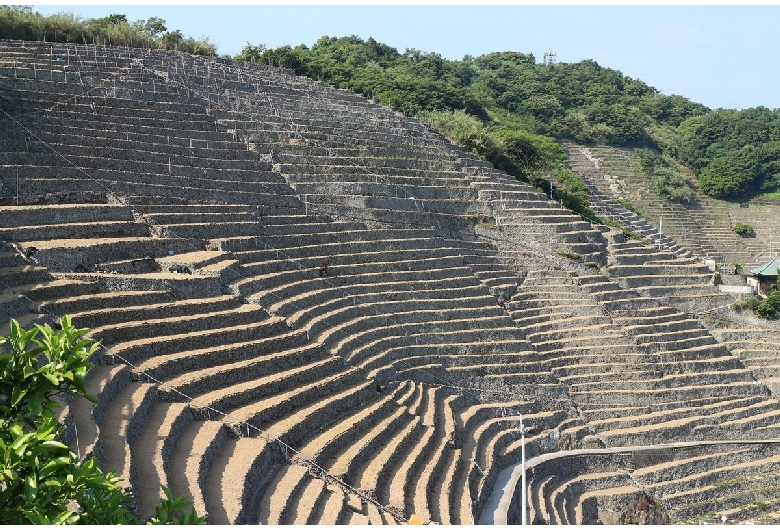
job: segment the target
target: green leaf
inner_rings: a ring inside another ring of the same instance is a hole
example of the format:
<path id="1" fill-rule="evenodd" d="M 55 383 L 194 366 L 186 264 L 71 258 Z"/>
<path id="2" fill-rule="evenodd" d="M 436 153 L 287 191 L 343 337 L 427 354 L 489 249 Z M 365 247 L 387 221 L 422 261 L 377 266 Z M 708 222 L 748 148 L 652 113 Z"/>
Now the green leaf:
<path id="1" fill-rule="evenodd" d="M 0 480 L 10 483 L 15 483 L 19 481 L 19 474 L 15 469 L 7 468 L 0 471 Z"/>
<path id="2" fill-rule="evenodd" d="M 38 473 L 41 479 L 48 477 L 53 473 L 71 464 L 71 459 L 66 456 L 61 456 L 63 457 L 58 457 L 45 463 Z"/>
<path id="3" fill-rule="evenodd" d="M 53 386 L 58 387 L 60 383 L 60 381 L 57 377 L 57 376 L 50 372 L 47 370 L 42 372 L 42 374 Z"/>
<path id="4" fill-rule="evenodd" d="M 29 398 L 28 405 L 30 413 L 35 416 L 40 416 L 43 409 L 43 402 L 42 397 L 39 393 L 35 393 Z"/>
<path id="5" fill-rule="evenodd" d="M 49 479 L 51 480 L 46 480 L 43 484 L 44 487 L 48 488 L 52 488 L 58 490 L 62 489 L 64 483 L 62 480 L 56 479 Z"/>
<path id="6" fill-rule="evenodd" d="M 25 479 L 25 491 L 24 489 L 25 496 L 25 500 L 29 503 L 33 503 L 37 495 L 38 490 L 36 477 L 33 475 L 28 475 Z"/>
<path id="7" fill-rule="evenodd" d="M 74 524 L 78 520 L 78 516 L 73 511 L 69 510 L 65 510 L 56 515 L 52 520 L 51 524 L 57 525 L 68 524 Z"/>
<path id="8" fill-rule="evenodd" d="M 17 422 L 9 427 L 9 431 L 15 439 L 22 437 L 24 434 L 24 432 L 21 426 Z"/>
<path id="9" fill-rule="evenodd" d="M 15 440 L 11 447 L 11 450 L 18 455 L 22 456 L 26 451 L 27 445 L 30 440 L 35 437 L 34 433 L 29 433 L 22 436 Z"/>
<path id="10" fill-rule="evenodd" d="M 13 389 L 12 393 L 12 397 L 11 406 L 17 406 L 21 401 L 24 397 L 28 391 L 28 388 L 23 388 L 18 386 Z"/>

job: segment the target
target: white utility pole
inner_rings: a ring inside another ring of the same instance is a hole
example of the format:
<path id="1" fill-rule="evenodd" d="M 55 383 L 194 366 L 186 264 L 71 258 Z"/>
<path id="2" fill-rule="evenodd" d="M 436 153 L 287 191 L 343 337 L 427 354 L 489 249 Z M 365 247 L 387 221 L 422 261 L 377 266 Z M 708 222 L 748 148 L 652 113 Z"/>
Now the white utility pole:
<path id="1" fill-rule="evenodd" d="M 527 523 L 527 509 L 526 505 L 527 501 L 526 480 L 525 451 L 525 430 L 521 415 L 520 420 L 521 448 L 521 523 L 524 527 Z"/>

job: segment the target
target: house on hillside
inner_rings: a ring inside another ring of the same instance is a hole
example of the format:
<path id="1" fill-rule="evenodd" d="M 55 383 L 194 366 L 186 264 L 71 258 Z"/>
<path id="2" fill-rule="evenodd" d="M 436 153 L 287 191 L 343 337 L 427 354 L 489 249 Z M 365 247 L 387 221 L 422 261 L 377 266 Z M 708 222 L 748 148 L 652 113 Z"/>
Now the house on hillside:
<path id="1" fill-rule="evenodd" d="M 754 287 L 756 293 L 760 295 L 764 295 L 773 288 L 777 284 L 778 274 L 780 267 L 780 259 L 776 256 L 766 264 L 755 269 L 750 270 L 747 279 L 747 284 Z"/>

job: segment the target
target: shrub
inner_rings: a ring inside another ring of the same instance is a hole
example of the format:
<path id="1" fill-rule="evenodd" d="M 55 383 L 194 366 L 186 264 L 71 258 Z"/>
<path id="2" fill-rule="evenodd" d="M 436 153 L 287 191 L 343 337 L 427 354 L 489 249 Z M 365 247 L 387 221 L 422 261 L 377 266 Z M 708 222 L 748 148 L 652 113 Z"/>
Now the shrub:
<path id="1" fill-rule="evenodd" d="M 657 162 L 658 157 L 652 150 L 645 148 L 637 148 L 634 152 L 637 157 L 637 168 L 649 175 L 653 175 Z"/>
<path id="2" fill-rule="evenodd" d="M 772 290 L 767 295 L 755 308 L 755 312 L 759 317 L 772 320 L 777 320 L 780 316 L 780 291 L 776 290 Z"/>
<path id="3" fill-rule="evenodd" d="M 631 239 L 639 241 L 643 241 L 643 239 L 637 232 L 630 230 L 626 228 L 622 228 L 622 232 L 626 238 Z"/>
<path id="4" fill-rule="evenodd" d="M 759 297 L 752 297 L 742 301 L 736 302 L 732 305 L 732 309 L 740 312 L 744 310 L 749 310 L 755 312 L 756 307 L 761 303 L 762 299 Z"/>
<path id="5" fill-rule="evenodd" d="M 483 217 L 476 221 L 475 226 L 482 228 L 492 229 L 496 228 L 496 222 L 494 217 Z"/>
<path id="6" fill-rule="evenodd" d="M 500 140 L 493 135 L 479 118 L 468 114 L 462 110 L 436 111 L 422 112 L 417 115 L 426 121 L 435 129 L 449 140 L 470 152 L 489 160 L 494 157 L 500 150 Z"/>
<path id="7" fill-rule="evenodd" d="M 669 167 L 656 168 L 652 178 L 652 184 L 661 196 L 668 200 L 678 202 L 689 202 L 693 200 L 695 196 L 694 192 L 682 175 Z"/>
<path id="8" fill-rule="evenodd" d="M 735 233 L 743 237 L 755 237 L 755 230 L 751 225 L 742 223 L 736 223 L 733 229 Z"/>

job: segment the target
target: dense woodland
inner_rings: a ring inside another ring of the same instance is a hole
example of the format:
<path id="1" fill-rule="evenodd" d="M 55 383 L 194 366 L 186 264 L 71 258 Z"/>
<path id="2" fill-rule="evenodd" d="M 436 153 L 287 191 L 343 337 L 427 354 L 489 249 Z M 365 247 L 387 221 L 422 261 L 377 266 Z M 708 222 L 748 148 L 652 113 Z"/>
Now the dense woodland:
<path id="1" fill-rule="evenodd" d="M 569 207 L 589 215 L 585 183 L 565 167 L 566 157 L 555 140 L 567 138 L 580 143 L 639 148 L 640 164 L 658 191 L 670 201 L 689 201 L 694 197 L 692 186 L 699 186 L 706 194 L 723 199 L 744 201 L 757 196 L 780 198 L 780 111 L 760 107 L 743 110 L 711 109 L 678 95 L 665 95 L 640 80 L 629 77 L 589 59 L 576 63 L 541 64 L 534 55 L 517 52 L 500 52 L 448 61 L 437 53 L 408 49 L 403 52 L 370 38 L 322 36 L 311 48 L 303 44 L 272 49 L 248 43 L 235 59 L 280 66 L 341 88 L 351 89 L 399 111 L 426 120 L 452 141 L 493 162 L 498 167 L 547 189 L 550 177 L 558 184 L 557 195 Z M 197 40 L 167 29 L 165 21 L 157 17 L 131 22 L 122 13 L 86 21 L 67 13 L 45 17 L 24 6 L 0 6 L 0 38 L 113 44 L 175 50 L 216 56 L 217 48 L 204 37 Z"/>

